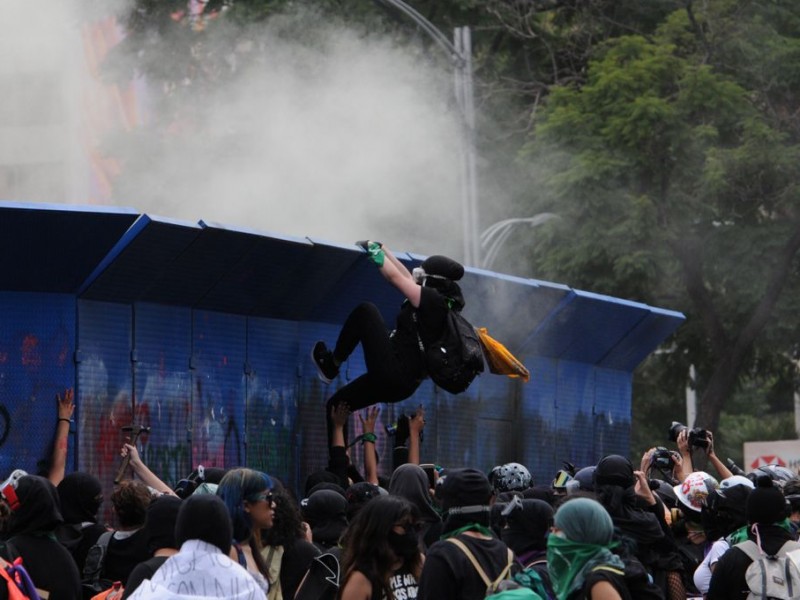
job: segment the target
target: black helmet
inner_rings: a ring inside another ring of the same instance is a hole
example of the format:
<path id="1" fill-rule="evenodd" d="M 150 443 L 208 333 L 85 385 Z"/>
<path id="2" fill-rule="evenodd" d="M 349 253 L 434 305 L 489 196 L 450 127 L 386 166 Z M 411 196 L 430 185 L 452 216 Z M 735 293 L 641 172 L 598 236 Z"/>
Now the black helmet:
<path id="1" fill-rule="evenodd" d="M 577 488 L 581 491 L 594 491 L 594 478 L 595 466 L 589 466 L 579 469 L 574 476 L 574 480 L 569 484 L 577 483 Z M 570 486 L 570 489 L 574 489 L 574 486 Z"/>
<path id="2" fill-rule="evenodd" d="M 775 483 L 781 487 L 783 487 L 787 482 L 798 479 L 798 474 L 784 466 L 776 464 L 771 464 L 767 465 L 763 465 L 758 467 L 747 475 L 754 483 L 759 476 L 766 475 Z"/>
<path id="3" fill-rule="evenodd" d="M 490 478 L 494 488 L 499 492 L 518 491 L 524 491 L 532 486 L 532 477 L 529 471 L 523 464 L 512 462 L 494 468 L 491 473 Z"/>

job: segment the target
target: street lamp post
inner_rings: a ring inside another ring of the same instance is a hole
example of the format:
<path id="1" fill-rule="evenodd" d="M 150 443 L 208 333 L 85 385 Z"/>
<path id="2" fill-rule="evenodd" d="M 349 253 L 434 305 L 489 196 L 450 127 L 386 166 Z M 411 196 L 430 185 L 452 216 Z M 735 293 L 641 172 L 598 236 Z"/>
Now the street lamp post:
<path id="1" fill-rule="evenodd" d="M 454 66 L 454 75 L 455 95 L 462 116 L 461 187 L 462 228 L 463 236 L 463 260 L 465 264 L 479 266 L 481 262 L 478 245 L 478 194 L 475 141 L 475 118 L 472 67 L 472 56 L 471 35 L 469 27 L 459 27 L 454 30 L 454 43 L 427 19 L 412 7 L 401 0 L 377 0 L 382 4 L 395 8 L 413 20 L 450 58 Z"/>
<path id="2" fill-rule="evenodd" d="M 521 218 L 512 218 L 494 223 L 483 231 L 480 236 L 481 246 L 484 250 L 483 256 L 480 266 L 486 269 L 490 268 L 495 260 L 500 249 L 505 243 L 510 235 L 512 228 L 518 224 L 527 224 L 531 227 L 536 227 L 554 218 L 560 218 L 556 213 L 540 213 L 531 217 Z"/>

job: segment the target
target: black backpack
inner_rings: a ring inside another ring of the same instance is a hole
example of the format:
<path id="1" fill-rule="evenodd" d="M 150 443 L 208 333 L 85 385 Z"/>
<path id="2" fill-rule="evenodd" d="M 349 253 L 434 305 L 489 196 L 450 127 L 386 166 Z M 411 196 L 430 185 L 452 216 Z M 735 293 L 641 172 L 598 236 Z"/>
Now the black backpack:
<path id="1" fill-rule="evenodd" d="M 457 311 L 448 309 L 444 329 L 439 339 L 425 347 L 419 334 L 417 312 L 413 312 L 412 316 L 417 329 L 416 333 L 419 346 L 424 358 L 428 374 L 437 386 L 455 395 L 465 391 L 478 374 L 484 372 L 484 357 L 479 336 L 474 327 Z"/>
<path id="2" fill-rule="evenodd" d="M 113 535 L 113 531 L 107 531 L 100 535 L 97 541 L 88 551 L 82 574 L 82 593 L 84 600 L 88 600 L 95 595 L 112 587 L 115 582 L 102 577 L 104 572 L 105 562 L 108 546 Z"/>

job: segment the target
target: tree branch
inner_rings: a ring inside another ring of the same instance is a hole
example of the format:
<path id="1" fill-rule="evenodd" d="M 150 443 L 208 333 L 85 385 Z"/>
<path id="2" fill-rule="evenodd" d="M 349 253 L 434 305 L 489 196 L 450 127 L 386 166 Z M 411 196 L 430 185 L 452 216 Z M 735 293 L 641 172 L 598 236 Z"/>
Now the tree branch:
<path id="1" fill-rule="evenodd" d="M 710 339 L 713 350 L 718 356 L 723 354 L 729 345 L 729 340 L 716 309 L 709 290 L 704 281 L 703 270 L 702 252 L 698 247 L 698 243 L 689 243 L 685 238 L 676 240 L 671 243 L 672 250 L 682 267 L 686 289 L 693 306 L 701 318 L 705 330 Z"/>

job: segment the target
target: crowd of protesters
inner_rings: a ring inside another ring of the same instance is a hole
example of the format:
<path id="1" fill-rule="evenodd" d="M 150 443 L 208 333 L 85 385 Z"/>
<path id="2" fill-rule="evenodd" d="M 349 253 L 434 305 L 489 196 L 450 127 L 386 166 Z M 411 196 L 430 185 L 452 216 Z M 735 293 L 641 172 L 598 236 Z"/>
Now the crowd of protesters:
<path id="1" fill-rule="evenodd" d="M 114 527 L 98 522 L 103 486 L 91 473 L 65 473 L 63 432 L 59 426 L 49 478 L 15 471 L 3 485 L 0 500 L 2 531 L 0 554 L 9 564 L 23 565 L 35 586 L 53 600 L 91 598 L 98 594 L 137 599 L 205 598 L 391 600 L 466 600 L 513 592 L 515 598 L 576 599 L 726 599 L 746 597 L 753 584 L 747 570 L 755 561 L 793 557 L 800 520 L 800 477 L 786 468 L 769 464 L 746 475 L 733 473 L 716 455 L 711 431 L 698 442 L 685 428 L 676 435 L 676 449 L 657 447 L 645 452 L 638 466 L 619 454 L 598 457 L 597 464 L 576 468 L 568 464 L 549 481 L 534 482 L 529 470 L 519 462 L 501 464 L 486 472 L 466 465 L 420 465 L 420 440 L 426 417 L 421 408 L 394 434 L 397 445 L 392 472 L 379 474 L 374 447 L 379 408 L 375 405 L 357 414 L 363 425 L 362 445 L 364 473 L 357 471 L 344 442 L 349 410 L 345 403 L 330 407 L 331 439 L 327 468 L 308 475 L 299 495 L 271 475 L 244 467 L 197 470 L 173 489 L 145 465 L 136 447 L 125 443 L 120 454 L 129 459 L 133 478 L 120 481 L 109 498 L 115 520 Z M 69 420 L 75 407 L 69 393 L 58 401 L 59 418 Z M 0 582 L 0 598 L 10 597 L 7 583 Z M 694 468 L 701 463 L 713 474 Z M 793 579 L 786 566 L 786 584 Z"/>

